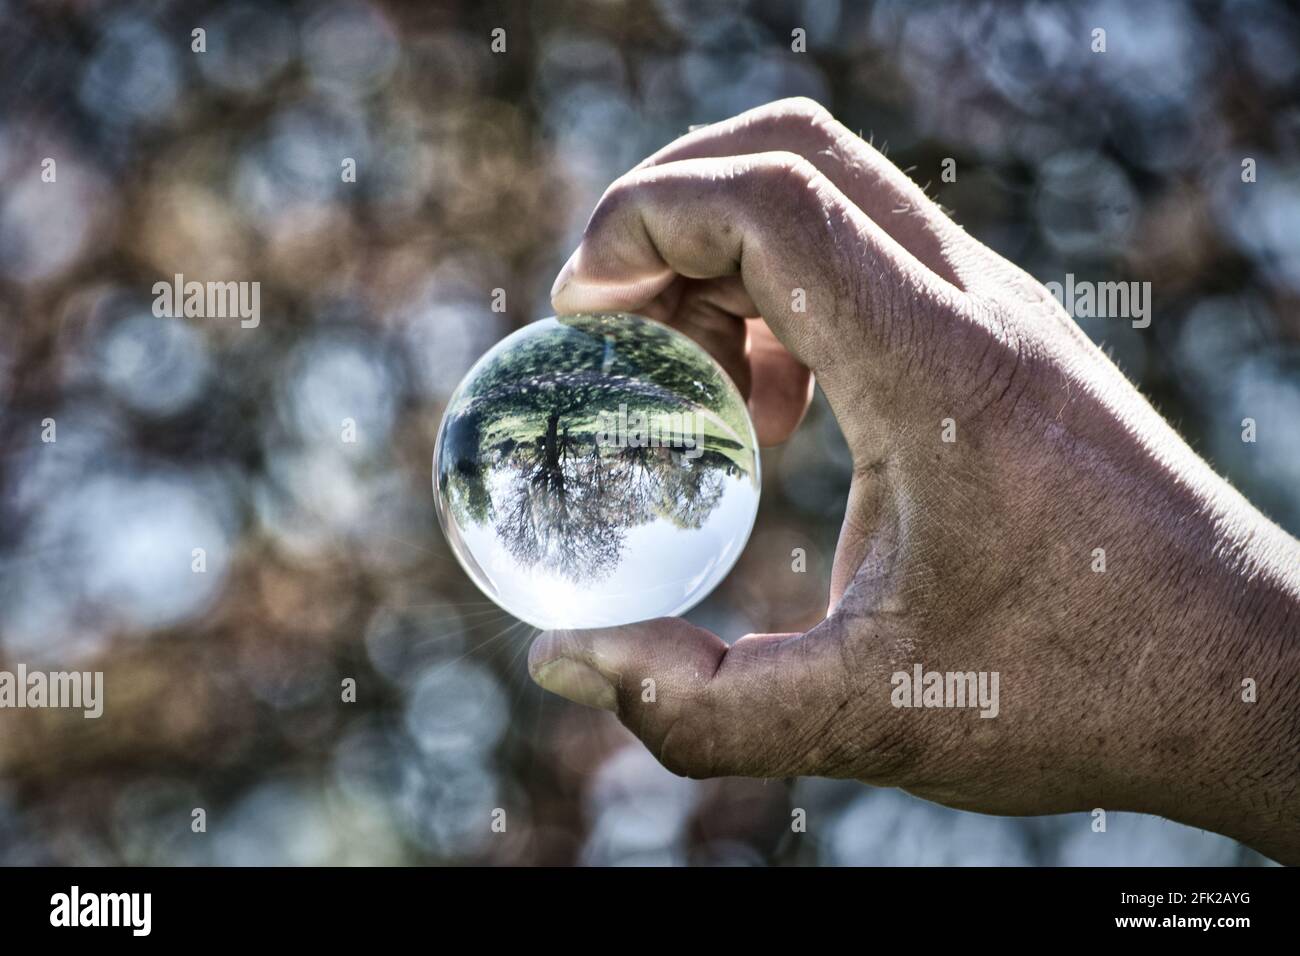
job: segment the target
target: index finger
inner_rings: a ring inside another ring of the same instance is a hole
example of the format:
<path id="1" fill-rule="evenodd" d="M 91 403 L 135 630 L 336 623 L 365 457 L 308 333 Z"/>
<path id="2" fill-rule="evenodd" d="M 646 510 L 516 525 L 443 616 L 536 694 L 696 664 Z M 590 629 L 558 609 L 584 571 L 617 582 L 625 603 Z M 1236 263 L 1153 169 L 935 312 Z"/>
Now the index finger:
<path id="1" fill-rule="evenodd" d="M 846 398 L 872 384 L 863 363 L 878 368 L 889 350 L 927 339 L 925 335 L 898 335 L 892 320 L 897 305 L 910 299 L 933 301 L 950 298 L 957 291 L 927 269 L 851 202 L 805 158 L 779 151 L 738 157 L 685 160 L 633 171 L 616 181 L 597 204 L 580 245 L 557 279 L 551 298 L 558 311 L 637 310 L 663 291 L 677 275 L 700 279 L 739 274 L 746 291 L 773 332 L 794 355 L 818 375 L 834 405 L 837 390 Z M 908 310 L 925 317 L 935 310 Z"/>

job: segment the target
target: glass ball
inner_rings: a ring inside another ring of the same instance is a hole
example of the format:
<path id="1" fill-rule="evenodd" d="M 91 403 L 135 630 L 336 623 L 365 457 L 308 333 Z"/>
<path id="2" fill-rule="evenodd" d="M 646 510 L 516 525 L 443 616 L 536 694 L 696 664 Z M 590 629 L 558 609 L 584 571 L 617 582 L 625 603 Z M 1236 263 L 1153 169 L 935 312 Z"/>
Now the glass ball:
<path id="1" fill-rule="evenodd" d="M 659 323 L 628 314 L 590 314 L 541 319 L 505 338 L 476 363 L 451 397 L 439 430 L 433 461 L 437 515 L 453 551 L 479 589 L 518 619 L 543 629 L 599 628 L 682 614 L 709 594 L 733 567 L 749 537 L 757 511 L 760 482 L 756 437 L 744 400 L 721 366 L 691 339 Z"/>

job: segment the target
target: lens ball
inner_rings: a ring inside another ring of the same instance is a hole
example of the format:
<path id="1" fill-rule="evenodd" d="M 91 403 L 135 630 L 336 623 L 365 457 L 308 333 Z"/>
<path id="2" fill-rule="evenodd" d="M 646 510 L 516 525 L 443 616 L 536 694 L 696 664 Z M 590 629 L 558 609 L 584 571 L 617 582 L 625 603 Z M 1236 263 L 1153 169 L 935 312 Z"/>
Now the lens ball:
<path id="1" fill-rule="evenodd" d="M 454 552 L 478 587 L 498 605 L 523 621 L 543 629 L 603 627 L 683 613 L 707 596 L 734 566 L 752 530 L 760 493 L 758 446 L 744 400 L 721 367 L 691 339 L 659 323 L 625 313 L 560 316 L 534 322 L 501 341 L 474 365 L 452 396 L 441 424 L 434 454 L 434 488 L 438 517 Z"/>

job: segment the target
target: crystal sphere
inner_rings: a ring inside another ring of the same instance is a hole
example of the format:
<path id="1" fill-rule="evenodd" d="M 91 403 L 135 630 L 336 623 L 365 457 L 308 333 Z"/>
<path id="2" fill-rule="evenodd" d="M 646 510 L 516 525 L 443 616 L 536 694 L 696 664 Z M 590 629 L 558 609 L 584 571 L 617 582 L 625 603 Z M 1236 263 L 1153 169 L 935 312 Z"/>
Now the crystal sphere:
<path id="1" fill-rule="evenodd" d="M 506 337 L 472 367 L 449 401 L 434 451 L 434 492 L 439 520 L 455 554 L 479 589 L 518 619 L 543 629 L 612 626 L 683 613 L 708 595 L 735 564 L 752 530 L 760 493 L 758 446 L 744 400 L 722 368 L 691 339 L 659 323 L 628 314 L 590 314 L 541 319 Z"/>

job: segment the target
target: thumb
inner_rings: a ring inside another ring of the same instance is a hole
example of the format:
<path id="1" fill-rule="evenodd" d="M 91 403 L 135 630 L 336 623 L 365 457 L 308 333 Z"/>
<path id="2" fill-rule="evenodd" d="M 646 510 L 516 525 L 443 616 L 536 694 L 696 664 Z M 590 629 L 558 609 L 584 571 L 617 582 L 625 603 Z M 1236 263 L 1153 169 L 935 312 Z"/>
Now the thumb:
<path id="1" fill-rule="evenodd" d="M 825 769 L 834 758 L 835 736 L 826 732 L 826 724 L 845 697 L 839 622 L 833 617 L 806 634 L 745 636 L 730 647 L 716 634 L 676 618 L 664 618 L 616 628 L 545 632 L 536 639 L 529 654 L 529 672 L 540 686 L 575 702 L 612 711 L 671 772 L 690 777 L 737 775 L 768 777 L 793 776 Z"/>

